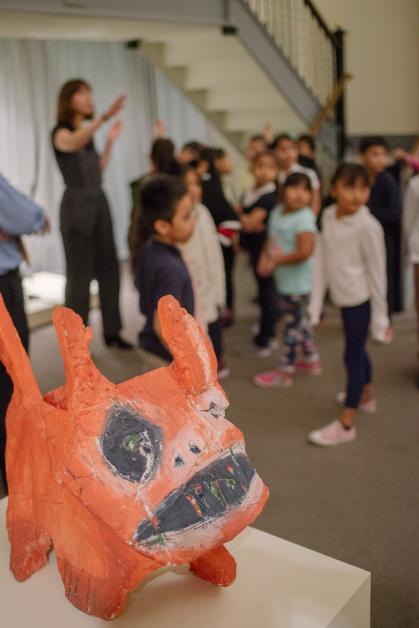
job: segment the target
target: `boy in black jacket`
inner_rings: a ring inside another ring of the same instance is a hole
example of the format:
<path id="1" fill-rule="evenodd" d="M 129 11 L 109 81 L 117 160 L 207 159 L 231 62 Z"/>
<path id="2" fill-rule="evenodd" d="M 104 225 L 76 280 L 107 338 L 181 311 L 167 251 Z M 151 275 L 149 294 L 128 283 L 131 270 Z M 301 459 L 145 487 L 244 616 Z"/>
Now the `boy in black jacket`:
<path id="1" fill-rule="evenodd" d="M 141 212 L 136 240 L 138 249 L 134 252 L 134 269 L 136 285 L 140 294 L 140 309 L 146 320 L 145 326 L 139 335 L 139 344 L 145 350 L 167 361 L 171 361 L 171 356 L 162 340 L 157 315 L 157 305 L 160 298 L 169 294 L 173 295 L 190 314 L 194 314 L 194 296 L 192 284 L 187 268 L 176 245 L 187 241 L 193 233 L 195 222 L 192 201 L 183 182 L 175 177 L 168 175 L 151 175 L 140 191 L 140 200 Z"/>
<path id="2" fill-rule="evenodd" d="M 248 252 L 251 264 L 258 287 L 258 299 L 260 310 L 259 330 L 254 339 L 252 352 L 259 357 L 267 357 L 271 355 L 275 337 L 275 325 L 277 317 L 277 300 L 275 284 L 272 276 L 262 278 L 257 272 L 257 264 L 267 237 L 267 222 L 270 212 L 277 204 L 277 192 L 278 164 L 275 154 L 271 151 L 265 151 L 254 158 L 252 169 L 255 179 L 255 188 L 244 197 L 241 217 L 242 231 L 240 241 L 242 248 Z"/>

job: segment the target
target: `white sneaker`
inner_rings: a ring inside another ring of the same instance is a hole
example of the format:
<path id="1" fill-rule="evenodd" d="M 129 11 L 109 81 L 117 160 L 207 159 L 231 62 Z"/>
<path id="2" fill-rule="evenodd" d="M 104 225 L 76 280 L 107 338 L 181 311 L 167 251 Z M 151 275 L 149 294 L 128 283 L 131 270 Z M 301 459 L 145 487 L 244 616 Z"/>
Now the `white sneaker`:
<path id="1" fill-rule="evenodd" d="M 336 420 L 318 430 L 311 432 L 308 436 L 308 440 L 314 444 L 325 447 L 329 447 L 352 441 L 356 438 L 356 427 L 354 426 L 348 430 L 344 428 L 342 424 L 339 420 Z"/>
<path id="2" fill-rule="evenodd" d="M 361 412 L 369 414 L 373 414 L 377 412 L 378 406 L 376 399 L 371 399 L 367 401 L 360 401 L 358 408 Z M 336 395 L 335 401 L 339 408 L 343 408 L 346 400 L 346 392 L 341 392 Z"/>

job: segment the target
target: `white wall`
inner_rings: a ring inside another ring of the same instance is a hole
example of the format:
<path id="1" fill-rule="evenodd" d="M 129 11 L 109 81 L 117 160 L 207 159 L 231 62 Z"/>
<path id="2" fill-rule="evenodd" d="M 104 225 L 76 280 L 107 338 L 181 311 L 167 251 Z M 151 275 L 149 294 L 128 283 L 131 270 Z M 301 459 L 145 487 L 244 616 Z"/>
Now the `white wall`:
<path id="1" fill-rule="evenodd" d="M 347 69 L 354 77 L 350 82 L 347 89 L 347 118 L 349 135 L 380 134 L 389 135 L 394 134 L 399 135 L 419 133 L 419 0 L 316 0 L 316 5 L 329 25 L 333 29 L 340 25 L 346 32 L 347 54 L 346 59 Z"/>

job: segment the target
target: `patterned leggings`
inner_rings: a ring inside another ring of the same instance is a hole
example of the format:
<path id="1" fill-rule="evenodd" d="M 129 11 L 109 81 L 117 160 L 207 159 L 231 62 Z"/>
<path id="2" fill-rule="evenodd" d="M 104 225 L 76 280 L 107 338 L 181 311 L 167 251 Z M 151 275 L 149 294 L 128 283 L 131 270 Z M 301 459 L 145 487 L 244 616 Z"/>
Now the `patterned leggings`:
<path id="1" fill-rule="evenodd" d="M 312 363 L 318 361 L 319 357 L 317 349 L 314 340 L 314 333 L 307 312 L 310 294 L 293 296 L 287 295 L 280 295 L 279 307 L 280 307 L 281 318 L 285 323 L 283 343 L 283 351 L 281 357 L 281 369 L 293 373 L 295 369 L 295 364 L 300 355 L 306 363 Z"/>

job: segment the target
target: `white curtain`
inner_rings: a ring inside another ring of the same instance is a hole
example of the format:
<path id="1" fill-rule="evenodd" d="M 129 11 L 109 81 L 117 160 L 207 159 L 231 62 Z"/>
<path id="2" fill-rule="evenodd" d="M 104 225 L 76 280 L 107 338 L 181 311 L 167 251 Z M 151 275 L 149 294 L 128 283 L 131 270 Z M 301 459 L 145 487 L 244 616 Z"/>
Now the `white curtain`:
<path id="1" fill-rule="evenodd" d="M 214 133 L 204 118 L 176 87 L 171 84 L 160 71 L 150 64 L 140 50 L 129 50 L 121 43 L 0 40 L 0 171 L 10 182 L 45 208 L 52 220 L 52 234 L 42 237 L 32 237 L 27 240 L 32 267 L 36 270 L 63 271 L 64 267 L 62 246 L 59 231 L 59 207 L 63 186 L 51 148 L 50 133 L 54 125 L 57 93 L 61 85 L 70 78 L 83 78 L 92 84 L 97 111 L 101 112 L 121 93 L 127 94 L 127 106 L 122 115 L 125 125 L 125 131 L 115 146 L 111 161 L 105 173 L 104 184 L 113 212 L 115 237 L 120 258 L 127 257 L 126 236 L 131 205 L 129 182 L 149 169 L 148 157 L 152 136 L 152 123 L 157 117 L 165 120 L 170 135 L 178 145 L 192 139 L 207 142 L 214 137 Z M 103 147 L 106 129 L 101 129 L 95 139 L 98 150 Z"/>
<path id="2" fill-rule="evenodd" d="M 196 139 L 208 144 L 211 138 L 211 134 L 208 123 L 204 117 L 195 107 L 191 102 L 186 100 L 183 94 L 178 88 L 168 81 L 164 74 L 158 68 L 154 68 L 154 76 L 156 96 L 157 117 L 165 121 L 167 125 L 170 136 L 179 147 L 184 143 L 186 136 L 189 140 Z"/>

